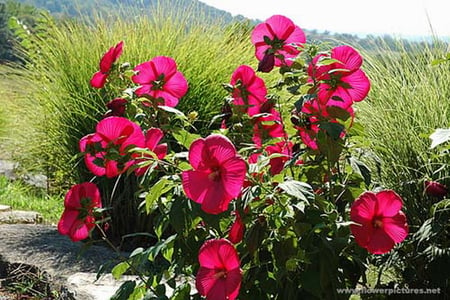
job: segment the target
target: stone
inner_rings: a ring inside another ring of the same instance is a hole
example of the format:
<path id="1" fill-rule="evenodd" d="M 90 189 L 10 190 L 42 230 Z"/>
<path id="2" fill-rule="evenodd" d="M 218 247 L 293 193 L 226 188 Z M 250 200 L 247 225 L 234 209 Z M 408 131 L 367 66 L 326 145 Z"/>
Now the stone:
<path id="1" fill-rule="evenodd" d="M 96 289 L 104 291 L 108 297 L 114 293 L 119 285 L 109 280 L 102 281 L 98 283 L 94 283 L 94 276 L 101 266 L 104 264 L 106 273 L 110 273 L 112 267 L 116 264 L 124 257 L 128 257 L 127 253 L 116 253 L 109 248 L 97 245 L 91 245 L 88 247 L 82 242 L 72 242 L 67 236 L 63 236 L 59 234 L 56 227 L 47 225 L 17 224 L 0 224 L 0 248 L 1 260 L 10 263 L 21 263 L 34 266 L 46 272 L 50 275 L 55 286 L 60 286 L 65 296 L 61 299 L 78 299 L 82 300 L 97 299 L 109 299 L 109 298 L 88 298 L 98 296 L 93 296 L 94 291 L 88 294 L 85 289 L 78 289 L 76 282 L 81 282 L 81 277 L 86 276 L 85 281 L 91 282 Z M 68 284 L 68 279 L 73 275 L 79 273 L 88 274 L 92 275 L 81 275 L 71 279 L 72 284 Z"/>
<path id="2" fill-rule="evenodd" d="M 114 279 L 111 274 L 105 274 L 100 277 L 99 280 L 96 280 L 97 273 L 78 272 L 68 277 L 66 287 L 69 293 L 73 295 L 75 299 L 98 300 L 109 300 L 114 294 L 123 282 L 130 280 L 137 280 L 137 276 L 124 276 L 119 280 Z"/>
<path id="3" fill-rule="evenodd" d="M 0 212 L 11 211 L 11 207 L 7 205 L 4 205 L 0 204 Z"/>
<path id="4" fill-rule="evenodd" d="M 43 219 L 41 215 L 38 212 L 30 211 L 8 210 L 2 211 L 0 209 L 0 224 L 33 224 L 42 223 Z"/>

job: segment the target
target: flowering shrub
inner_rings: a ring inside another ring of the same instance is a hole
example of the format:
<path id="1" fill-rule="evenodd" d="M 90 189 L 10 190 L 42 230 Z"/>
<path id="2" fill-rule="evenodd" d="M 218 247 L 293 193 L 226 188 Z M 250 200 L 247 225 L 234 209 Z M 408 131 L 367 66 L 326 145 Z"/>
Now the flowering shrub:
<path id="1" fill-rule="evenodd" d="M 269 72 L 275 67 L 279 67 L 280 80 L 268 86 L 251 66 L 238 66 L 224 87 L 229 96 L 225 99 L 222 111 L 210 123 L 213 133 L 203 138 L 196 133 L 192 124 L 195 114 L 186 115 L 174 107 L 187 92 L 188 84 L 172 57 L 158 56 L 127 71 L 125 63 L 119 68 L 114 64 L 120 53 L 108 59 L 108 68 L 101 69 L 105 85 L 117 75 L 123 85 L 123 94 L 114 99 L 105 99 L 109 110 L 98 124 L 95 132 L 81 139 L 80 146 L 87 167 L 96 177 L 139 176 L 143 210 L 152 215 L 152 230 L 143 234 L 155 236 L 155 244 L 147 248 L 137 248 L 111 271 L 116 279 L 128 271 L 138 274 L 139 279 L 125 282 L 112 298 L 119 299 L 168 299 L 185 299 L 205 297 L 209 299 L 261 299 L 338 298 L 337 289 L 352 287 L 365 281 L 367 251 L 374 254 L 387 253 L 407 237 L 408 229 L 400 198 L 394 191 L 365 192 L 371 185 L 370 169 L 358 159 L 361 126 L 355 120 L 355 103 L 363 100 L 369 92 L 370 82 L 362 70 L 362 57 L 351 46 L 339 46 L 325 52 L 321 45 L 307 45 L 303 31 L 286 17 L 277 15 L 256 26 L 251 37 L 260 72 Z M 80 212 L 76 218 L 78 223 L 91 224 L 90 214 Z M 109 214 L 105 204 L 103 219 L 116 217 Z M 60 232 L 66 235 L 68 226 L 61 226 Z M 90 81 L 95 89 L 104 86 Z M 107 239 L 99 224 L 100 234 Z M 111 57 L 110 51 L 103 57 Z M 86 226 L 86 232 L 94 226 Z"/>

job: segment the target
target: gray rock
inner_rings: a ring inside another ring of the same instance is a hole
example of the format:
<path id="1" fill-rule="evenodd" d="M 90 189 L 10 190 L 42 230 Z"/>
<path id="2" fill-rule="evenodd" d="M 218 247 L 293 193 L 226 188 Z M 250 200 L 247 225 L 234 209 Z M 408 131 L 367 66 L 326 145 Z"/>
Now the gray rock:
<path id="1" fill-rule="evenodd" d="M 96 300 L 109 300 L 114 294 L 121 284 L 127 280 L 137 280 L 137 276 L 124 276 L 119 280 L 114 279 L 111 274 L 106 274 L 100 277 L 100 279 L 96 281 L 96 273 L 78 272 L 68 277 L 66 287 L 71 294 L 77 299 Z"/>
<path id="2" fill-rule="evenodd" d="M 0 175 L 3 175 L 8 178 L 13 180 L 18 178 L 17 177 L 15 170 L 17 169 L 18 165 L 18 163 L 12 161 L 4 160 L 0 160 Z"/>
<path id="3" fill-rule="evenodd" d="M 0 209 L 0 224 L 33 224 L 42 223 L 43 218 L 42 217 L 39 213 L 32 211 L 7 210 L 1 211 Z"/>
<path id="4" fill-rule="evenodd" d="M 41 270 L 46 272 L 50 275 L 55 286 L 66 287 L 69 294 L 75 295 L 75 299 L 85 300 L 86 299 L 108 299 L 106 298 L 87 298 L 92 297 L 83 290 L 77 290 L 76 286 L 72 285 L 68 287 L 68 280 L 72 275 L 80 272 L 85 273 L 96 273 L 101 265 L 106 265 L 105 271 L 109 273 L 111 269 L 119 260 L 119 256 L 108 248 L 95 245 L 88 247 L 81 242 L 72 242 L 68 237 L 60 235 L 55 226 L 20 224 L 4 224 L 0 226 L 0 253 L 3 260 L 9 263 L 22 263 L 32 265 L 37 267 Z M 98 283 L 95 289 L 108 291 L 108 295 L 112 295 L 115 292 L 117 285 L 104 282 L 103 285 Z M 91 275 L 86 275 L 86 281 L 93 281 Z"/>

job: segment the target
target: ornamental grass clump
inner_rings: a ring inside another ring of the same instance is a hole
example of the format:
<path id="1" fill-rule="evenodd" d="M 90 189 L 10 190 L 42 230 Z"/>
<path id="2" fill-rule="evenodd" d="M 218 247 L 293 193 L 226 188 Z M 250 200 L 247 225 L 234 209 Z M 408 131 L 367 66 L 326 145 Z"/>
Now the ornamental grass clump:
<path id="1" fill-rule="evenodd" d="M 121 117 L 104 114 L 94 132 L 80 138 L 80 149 L 86 166 L 92 173 L 90 185 L 110 179 L 119 184 L 131 178 L 138 182 L 139 209 L 152 217 L 150 226 L 144 231 L 131 234 L 153 236 L 153 244 L 136 248 L 131 255 L 113 268 L 112 275 L 117 279 L 127 272 L 138 276 L 122 284 L 112 299 L 168 298 L 173 299 L 296 299 L 307 298 L 328 299 L 343 298 L 337 290 L 367 284 L 365 274 L 368 254 L 390 253 L 407 238 L 409 230 L 401 197 L 391 190 L 370 192 L 371 184 L 370 169 L 357 158 L 361 150 L 352 140 L 360 137 L 355 129 L 355 106 L 366 97 L 371 83 L 362 69 L 362 56 L 350 46 L 340 46 L 326 50 L 319 45 L 307 44 L 301 29 L 285 16 L 275 15 L 255 28 L 251 39 L 255 44 L 258 70 L 268 72 L 276 67 L 279 73 L 276 85 L 269 88 L 251 64 L 241 65 L 234 63 L 229 76 L 224 79 L 221 107 L 210 123 L 218 125 L 209 133 L 193 132 L 195 118 L 179 109 L 191 89 L 189 74 L 176 58 L 157 54 L 146 58 L 135 66 L 122 60 L 133 47 L 123 40 L 123 55 L 113 66 L 99 92 L 115 84 L 117 93 L 104 94 L 103 104 L 120 97 Z M 121 213 L 113 208 L 117 199 L 113 196 L 101 194 L 109 198 L 101 208 L 93 209 L 98 218 L 90 233 L 91 238 L 108 240 L 106 223 L 110 224 Z M 88 225 L 84 205 L 79 211 L 77 223 Z M 91 81 L 91 88 L 96 91 L 99 86 Z"/>

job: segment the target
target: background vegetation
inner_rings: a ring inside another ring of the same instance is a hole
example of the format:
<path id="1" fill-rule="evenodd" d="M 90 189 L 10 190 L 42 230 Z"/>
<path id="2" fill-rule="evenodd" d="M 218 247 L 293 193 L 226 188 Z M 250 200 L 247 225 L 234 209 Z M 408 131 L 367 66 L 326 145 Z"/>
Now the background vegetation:
<path id="1" fill-rule="evenodd" d="M 219 83 L 228 82 L 233 70 L 240 64 L 257 64 L 248 38 L 253 22 L 232 23 L 237 20 L 206 7 L 199 7 L 196 1 L 175 1 L 182 10 L 169 10 L 153 1 L 143 1 L 144 5 L 156 5 L 149 19 L 147 12 L 135 15 L 134 1 L 99 0 L 95 1 L 23 1 L 49 10 L 61 18 L 55 19 L 30 6 L 9 1 L 0 4 L 0 60 L 19 61 L 23 65 L 12 68 L 0 64 L 0 159 L 6 155 L 17 160 L 30 172 L 43 172 L 50 177 L 54 193 L 63 191 L 74 182 L 85 180 L 86 175 L 83 163 L 76 164 L 79 138 L 93 131 L 96 123 L 106 111 L 104 99 L 115 96 L 114 86 L 100 92 L 89 87 L 89 79 L 98 67 L 99 58 L 109 48 L 121 40 L 125 40 L 125 50 L 121 62 L 129 61 L 133 65 L 159 55 L 173 56 L 190 84 L 189 92 L 177 108 L 187 113 L 195 109 L 200 114 L 196 127 L 200 133 L 206 132 L 209 121 L 220 109 L 226 94 Z M 365 59 L 363 67 L 373 85 L 368 99 L 357 105 L 358 122 L 363 124 L 369 143 L 365 155 L 370 166 L 377 186 L 394 189 L 404 198 L 411 231 L 440 237 L 439 247 L 448 249 L 448 229 L 422 227 L 426 221 L 449 223 L 441 216 L 437 217 L 430 209 L 437 200 L 424 194 L 423 183 L 425 179 L 433 179 L 450 186 L 447 160 L 430 149 L 429 135 L 436 128 L 450 128 L 450 63 L 434 66 L 430 63 L 449 52 L 448 44 L 439 41 L 418 43 L 395 39 L 389 36 L 360 38 L 344 34 L 336 35 L 307 31 L 308 40 L 343 41 L 359 48 Z M 450 251 L 435 255 L 425 246 L 421 235 L 412 234 L 409 242 L 402 246 L 403 256 L 396 260 L 413 267 L 408 270 L 399 266 L 396 271 L 416 282 L 433 282 L 431 262 L 450 261 Z M 12 185 L 0 177 L 0 201 L 25 206 L 31 193 L 39 204 L 36 209 L 49 212 L 48 220 L 58 218 L 62 204 L 57 211 L 47 195 L 27 191 L 20 185 Z M 24 26 L 15 27 L 8 24 L 11 17 L 16 17 Z M 87 12 L 90 17 L 82 19 L 67 18 Z M 394 259 L 386 256 L 376 263 L 382 264 Z M 220 15 L 222 21 L 209 22 Z M 108 16 L 109 11 L 119 12 Z M 27 54 L 26 60 L 22 54 L 24 50 Z"/>

